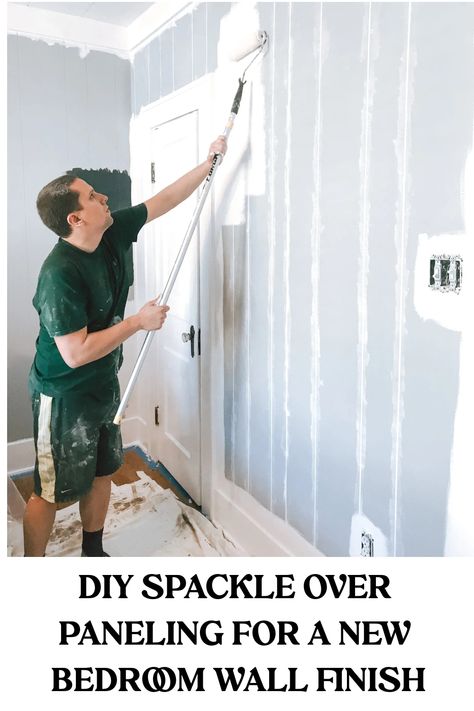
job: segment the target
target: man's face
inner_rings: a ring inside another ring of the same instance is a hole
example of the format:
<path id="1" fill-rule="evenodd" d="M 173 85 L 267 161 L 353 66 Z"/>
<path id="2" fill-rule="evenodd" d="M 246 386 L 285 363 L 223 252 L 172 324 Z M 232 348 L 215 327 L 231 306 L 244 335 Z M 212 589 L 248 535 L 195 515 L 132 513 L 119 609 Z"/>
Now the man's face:
<path id="1" fill-rule="evenodd" d="M 71 189 L 76 191 L 79 195 L 79 203 L 81 207 L 75 214 L 80 218 L 82 225 L 89 229 L 95 230 L 100 228 L 104 231 L 114 222 L 107 204 L 109 197 L 95 191 L 88 183 L 78 177 L 71 184 Z"/>

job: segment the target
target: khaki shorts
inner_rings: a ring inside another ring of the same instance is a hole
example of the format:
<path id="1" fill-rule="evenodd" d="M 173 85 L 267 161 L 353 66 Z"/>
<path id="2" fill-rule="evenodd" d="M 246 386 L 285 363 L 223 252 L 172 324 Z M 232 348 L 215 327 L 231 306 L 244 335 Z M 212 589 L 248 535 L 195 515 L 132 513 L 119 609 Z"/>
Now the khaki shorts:
<path id="1" fill-rule="evenodd" d="M 37 495 L 52 503 L 76 500 L 88 492 L 92 486 L 95 476 L 112 475 L 123 463 L 123 451 L 120 427 L 112 423 L 120 401 L 119 381 L 115 380 L 104 385 L 95 394 L 66 393 L 58 397 L 52 397 L 36 392 L 32 395 L 36 457 L 34 476 L 34 490 Z"/>

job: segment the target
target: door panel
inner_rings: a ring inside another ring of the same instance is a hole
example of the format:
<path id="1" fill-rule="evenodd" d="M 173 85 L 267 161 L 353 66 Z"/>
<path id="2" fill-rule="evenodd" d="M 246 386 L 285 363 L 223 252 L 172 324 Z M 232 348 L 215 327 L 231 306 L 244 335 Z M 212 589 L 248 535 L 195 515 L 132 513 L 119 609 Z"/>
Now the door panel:
<path id="1" fill-rule="evenodd" d="M 198 504 L 201 500 L 200 461 L 200 399 L 199 360 L 197 344 L 199 325 L 199 228 L 197 226 L 168 302 L 170 309 L 164 326 L 155 339 L 156 385 L 156 403 L 159 407 L 159 422 L 152 445 L 152 455 L 166 467 Z M 198 158 L 197 130 L 198 126 L 198 112 L 194 111 L 157 126 L 152 133 L 152 159 L 155 164 L 155 181 L 152 191 L 157 192 L 196 165 Z M 197 199 L 197 192 L 183 203 L 153 223 L 156 242 L 157 295 L 163 290 L 192 215 Z M 189 333 L 191 325 L 195 328 L 194 354 L 192 358 L 190 342 L 184 342 L 182 335 Z"/>

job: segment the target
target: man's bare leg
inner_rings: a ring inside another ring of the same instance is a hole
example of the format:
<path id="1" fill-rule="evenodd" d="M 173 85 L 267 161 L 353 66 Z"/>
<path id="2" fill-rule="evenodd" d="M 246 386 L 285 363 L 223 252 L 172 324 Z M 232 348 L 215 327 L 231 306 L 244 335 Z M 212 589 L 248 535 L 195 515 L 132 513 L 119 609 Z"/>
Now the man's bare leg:
<path id="1" fill-rule="evenodd" d="M 111 484 L 111 476 L 103 476 L 94 478 L 92 489 L 84 496 L 80 500 L 80 513 L 83 526 L 82 555 L 87 557 L 108 556 L 103 550 L 102 544 L 103 528 L 110 498 Z"/>
<path id="2" fill-rule="evenodd" d="M 80 499 L 79 506 L 81 519 L 84 531 L 93 532 L 103 528 L 110 498 L 112 475 L 106 476 L 95 477 L 90 491 Z"/>
<path id="3" fill-rule="evenodd" d="M 54 522 L 56 510 L 56 503 L 49 502 L 39 496 L 32 494 L 26 506 L 23 520 L 24 542 L 24 548 L 25 556 L 36 556 L 40 557 L 44 555 Z"/>

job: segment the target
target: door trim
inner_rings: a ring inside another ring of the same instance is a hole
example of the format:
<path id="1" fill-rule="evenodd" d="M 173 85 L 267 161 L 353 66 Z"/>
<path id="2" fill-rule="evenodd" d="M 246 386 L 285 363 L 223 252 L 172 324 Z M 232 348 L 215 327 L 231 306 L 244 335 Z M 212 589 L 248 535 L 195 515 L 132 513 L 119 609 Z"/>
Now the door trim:
<path id="1" fill-rule="evenodd" d="M 202 504 L 201 470 L 200 397 L 200 358 L 191 356 L 191 347 L 182 342 L 182 333 L 188 332 L 192 323 L 197 330 L 200 326 L 200 273 L 199 226 L 192 237 L 181 271 L 186 273 L 178 276 L 175 291 L 183 289 L 183 294 L 174 293 L 169 300 L 171 310 L 165 329 L 159 332 L 154 340 L 155 349 L 151 359 L 155 367 L 153 391 L 156 395 L 155 403 L 160 405 L 160 426 L 154 428 L 153 445 L 149 453 L 167 468 L 198 505 Z M 159 191 L 197 163 L 199 158 L 198 123 L 199 111 L 180 112 L 175 119 L 162 122 L 151 131 L 153 152 L 150 158 L 156 165 L 154 191 Z M 156 279 L 154 294 L 162 292 L 197 204 L 198 189 L 183 204 L 152 223 L 153 245 L 156 249 L 154 264 Z"/>
<path id="2" fill-rule="evenodd" d="M 137 116 L 132 117 L 130 125 L 130 171 L 132 183 L 132 203 L 137 204 L 153 195 L 150 172 L 152 130 L 157 126 L 198 109 L 198 149 L 200 163 L 206 159 L 208 146 L 219 130 L 215 128 L 212 113 L 214 84 L 212 75 L 207 75 L 143 108 Z M 200 406 L 201 506 L 203 512 L 212 516 L 213 471 L 212 421 L 211 417 L 216 411 L 211 405 L 212 395 L 211 389 L 212 355 L 212 326 L 216 304 L 212 291 L 218 277 L 219 264 L 215 248 L 213 202 L 212 190 L 203 207 L 200 218 L 200 244 L 199 251 L 200 273 L 199 288 L 200 294 L 201 355 L 200 372 Z M 154 297 L 155 279 L 153 268 L 155 261 L 155 251 L 151 225 L 145 225 L 140 238 L 134 246 L 136 277 L 136 299 L 137 308 Z M 148 448 L 152 439 L 154 424 L 153 411 L 146 379 L 154 377 L 149 360 L 144 367 L 136 387 L 137 392 L 135 401 L 139 414 L 146 421 L 147 441 L 143 444 Z"/>

